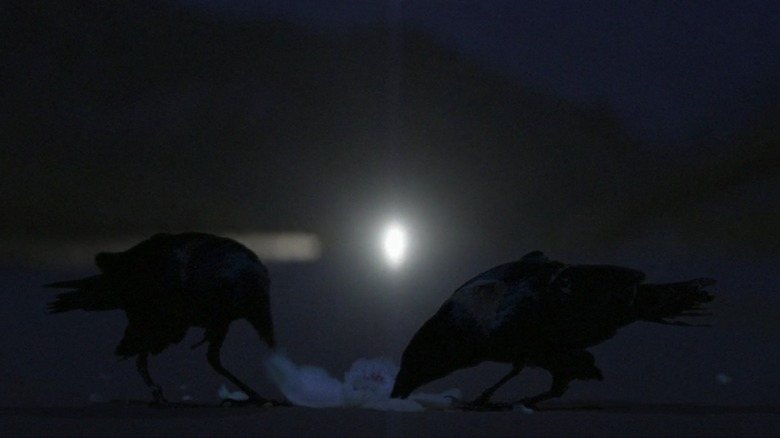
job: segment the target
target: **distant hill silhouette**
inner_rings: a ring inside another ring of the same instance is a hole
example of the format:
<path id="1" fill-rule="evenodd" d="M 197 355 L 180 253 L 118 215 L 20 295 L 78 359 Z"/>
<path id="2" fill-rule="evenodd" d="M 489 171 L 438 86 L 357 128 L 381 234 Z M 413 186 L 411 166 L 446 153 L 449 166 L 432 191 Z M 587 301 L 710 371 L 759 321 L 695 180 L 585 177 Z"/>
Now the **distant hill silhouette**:
<path id="1" fill-rule="evenodd" d="M 732 138 L 721 139 L 713 138 L 689 149 L 699 152 L 676 169 L 674 174 L 663 180 L 642 201 L 647 209 L 657 208 L 658 214 L 642 217 L 629 215 L 624 220 L 628 227 L 641 228 L 658 221 L 680 239 L 711 245 L 715 244 L 728 247 L 747 247 L 756 250 L 777 253 L 780 243 L 780 198 L 776 195 L 780 189 L 780 170 L 777 165 L 780 161 L 780 105 L 774 104 L 760 118 L 751 122 L 740 134 Z"/>
<path id="2" fill-rule="evenodd" d="M 436 240 L 462 240 L 466 247 L 489 238 L 512 248 L 618 242 L 665 209 L 679 210 L 718 181 L 732 185 L 732 168 L 713 157 L 716 175 L 704 177 L 685 195 L 664 195 L 688 184 L 689 169 L 635 141 L 608 108 L 582 106 L 534 91 L 460 56 L 413 29 L 366 29 L 340 34 L 321 34 L 280 22 L 225 22 L 156 2 L 54 1 L 3 2 L 2 57 L 7 60 L 0 68 L 6 83 L 2 90 L 4 146 L 0 152 L 0 169 L 6 181 L 0 199 L 5 207 L 0 234 L 28 235 L 57 234 L 85 235 L 184 229 L 305 229 L 318 232 L 334 243 L 360 225 L 360 221 L 395 203 L 425 215 Z M 701 160 L 703 174 L 711 164 Z"/>

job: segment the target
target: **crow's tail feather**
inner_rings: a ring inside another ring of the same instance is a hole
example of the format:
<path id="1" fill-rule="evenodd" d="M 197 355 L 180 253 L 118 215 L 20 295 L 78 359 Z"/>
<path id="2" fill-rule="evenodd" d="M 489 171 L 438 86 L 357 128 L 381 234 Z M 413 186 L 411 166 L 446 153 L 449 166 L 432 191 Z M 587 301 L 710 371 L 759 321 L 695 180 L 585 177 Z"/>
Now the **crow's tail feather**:
<path id="1" fill-rule="evenodd" d="M 639 286 L 634 307 L 638 319 L 657 323 L 679 325 L 695 325 L 679 321 L 669 320 L 678 317 L 691 317 L 712 315 L 701 307 L 715 298 L 703 288 L 714 284 L 715 280 L 707 278 L 699 278 L 692 280 L 674 283 L 658 284 L 645 284 Z"/>
<path id="2" fill-rule="evenodd" d="M 70 289 L 76 289 L 71 291 L 61 293 L 57 295 L 55 300 L 48 303 L 48 309 L 50 313 L 59 313 L 79 309 L 88 311 L 109 310 L 117 308 L 113 294 L 105 286 L 104 278 L 100 275 L 80 279 L 53 283 L 45 285 L 46 287 Z"/>

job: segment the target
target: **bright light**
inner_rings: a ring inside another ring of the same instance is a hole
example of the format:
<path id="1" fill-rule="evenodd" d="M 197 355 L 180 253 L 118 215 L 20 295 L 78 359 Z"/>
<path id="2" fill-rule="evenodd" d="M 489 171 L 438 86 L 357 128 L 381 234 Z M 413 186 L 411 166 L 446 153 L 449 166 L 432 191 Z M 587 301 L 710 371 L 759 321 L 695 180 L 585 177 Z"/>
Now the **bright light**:
<path id="1" fill-rule="evenodd" d="M 386 260 L 392 268 L 396 268 L 401 265 L 405 257 L 408 243 L 406 230 L 400 225 L 395 222 L 387 227 L 384 233 L 383 244 L 383 248 Z"/>

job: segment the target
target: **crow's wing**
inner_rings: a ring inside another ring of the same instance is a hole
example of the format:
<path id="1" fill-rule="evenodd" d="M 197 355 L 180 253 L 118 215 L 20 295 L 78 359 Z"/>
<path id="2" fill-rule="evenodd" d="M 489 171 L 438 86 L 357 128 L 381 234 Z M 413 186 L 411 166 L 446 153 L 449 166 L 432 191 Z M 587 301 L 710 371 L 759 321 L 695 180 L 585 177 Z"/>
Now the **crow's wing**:
<path id="1" fill-rule="evenodd" d="M 618 304 L 626 307 L 631 305 L 636 295 L 636 286 L 644 281 L 645 277 L 643 272 L 628 268 L 610 265 L 573 265 L 567 267 L 554 275 L 549 284 L 548 291 L 552 297 L 558 297 L 567 304 L 573 306 L 582 306 L 582 309 L 592 309 L 604 306 L 612 307 Z"/>
<path id="2" fill-rule="evenodd" d="M 482 332 L 490 332 L 504 325 L 516 315 L 519 308 L 530 307 L 529 303 L 538 303 L 557 272 L 565 268 L 562 263 L 548 260 L 540 251 L 534 251 L 519 260 L 494 267 L 472 278 L 457 289 L 448 302 L 453 314 L 467 323 L 475 323 Z"/>

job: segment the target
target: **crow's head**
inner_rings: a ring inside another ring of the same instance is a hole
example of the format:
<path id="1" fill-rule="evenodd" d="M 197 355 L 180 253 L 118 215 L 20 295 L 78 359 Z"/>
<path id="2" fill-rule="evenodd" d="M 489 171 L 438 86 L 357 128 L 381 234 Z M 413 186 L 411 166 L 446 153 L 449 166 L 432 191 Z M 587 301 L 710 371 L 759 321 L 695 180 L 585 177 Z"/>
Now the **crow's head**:
<path id="1" fill-rule="evenodd" d="M 450 313 L 447 304 L 442 309 L 422 326 L 413 337 L 403 353 L 400 370 L 396 378 L 395 384 L 391 394 L 393 398 L 406 398 L 417 388 L 425 384 L 446 376 L 460 369 L 477 365 L 485 358 L 482 351 L 484 340 L 480 338 L 477 331 L 472 329 Z"/>

